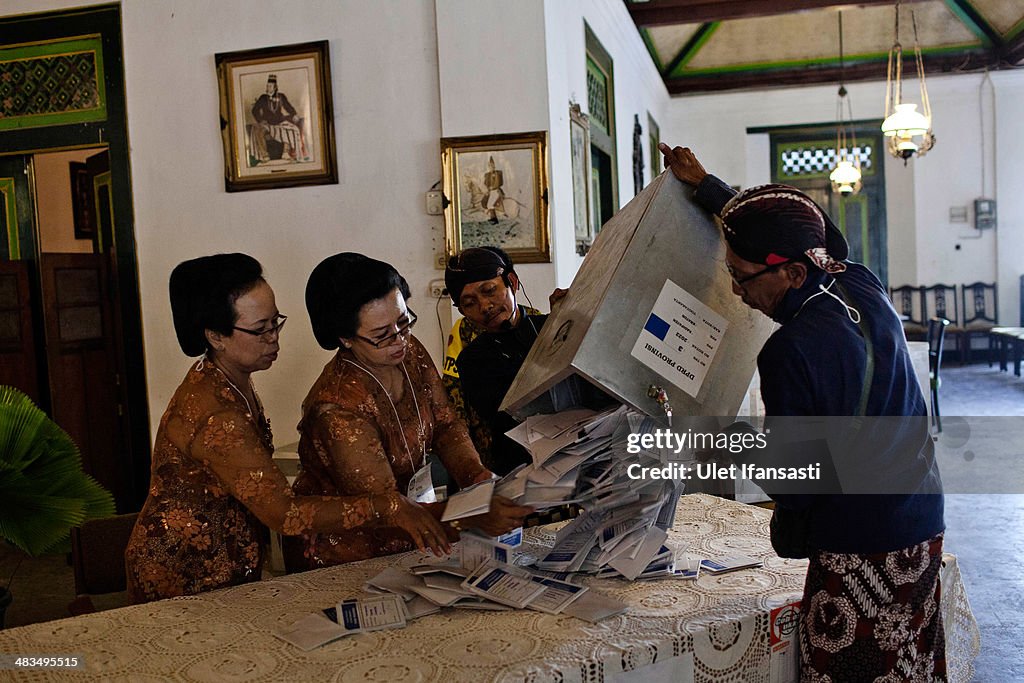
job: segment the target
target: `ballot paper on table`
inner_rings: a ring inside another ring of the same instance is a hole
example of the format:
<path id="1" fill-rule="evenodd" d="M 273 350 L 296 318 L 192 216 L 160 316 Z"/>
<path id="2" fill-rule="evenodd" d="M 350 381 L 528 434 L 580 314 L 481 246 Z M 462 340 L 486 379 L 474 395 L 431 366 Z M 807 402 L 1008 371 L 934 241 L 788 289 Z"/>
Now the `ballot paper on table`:
<path id="1" fill-rule="evenodd" d="M 462 584 L 465 589 L 492 601 L 518 608 L 524 608 L 535 598 L 545 591 L 545 586 L 535 582 L 521 570 L 490 560 L 479 567 Z"/>
<path id="2" fill-rule="evenodd" d="M 544 591 L 530 602 L 528 608 L 550 614 L 559 614 L 570 604 L 588 591 L 588 587 L 544 576 L 533 575 L 531 580 L 544 586 Z"/>
<path id="3" fill-rule="evenodd" d="M 343 628 L 347 634 L 351 634 L 405 627 L 407 615 L 404 598 L 398 595 L 380 595 L 344 600 L 338 603 L 335 609 L 339 626 Z"/>
<path id="4" fill-rule="evenodd" d="M 655 527 L 648 530 L 642 541 L 638 545 L 635 553 L 631 556 L 625 553 L 610 560 L 608 564 L 628 579 L 633 580 L 639 576 L 651 562 L 658 553 L 662 545 L 667 538 L 667 533 L 663 530 Z"/>
<path id="5" fill-rule="evenodd" d="M 411 566 L 408 570 L 413 574 L 419 576 L 441 572 L 464 578 L 470 573 L 459 561 L 457 557 L 448 557 L 441 561 L 430 562 Z"/>
<path id="6" fill-rule="evenodd" d="M 628 610 L 628 604 L 597 592 L 591 590 L 582 595 L 564 608 L 563 613 L 592 623 L 596 623 L 604 619 L 624 613 Z"/>
<path id="7" fill-rule="evenodd" d="M 396 567 L 388 567 L 380 573 L 366 581 L 364 588 L 374 588 L 399 595 L 409 602 L 417 596 L 410 586 L 423 585 L 422 579 L 407 570 Z"/>
<path id="8" fill-rule="evenodd" d="M 456 592 L 467 593 L 460 587 L 465 578 L 447 573 L 439 572 L 425 575 L 422 578 L 423 584 L 430 588 L 441 589 Z"/>
<path id="9" fill-rule="evenodd" d="M 414 619 L 436 613 L 440 611 L 441 607 L 417 594 L 412 600 L 407 601 L 405 606 L 408 614 L 408 619 Z"/>
<path id="10" fill-rule="evenodd" d="M 487 513 L 490 507 L 491 500 L 494 490 L 496 480 L 491 479 L 474 485 L 462 490 L 448 499 L 441 521 L 446 522 Z"/>
<path id="11" fill-rule="evenodd" d="M 708 572 L 715 574 L 725 573 L 742 569 L 762 566 L 762 561 L 751 557 L 740 555 L 729 555 L 712 558 L 703 559 L 700 564 L 701 568 Z"/>
<path id="12" fill-rule="evenodd" d="M 452 606 L 459 601 L 465 598 L 475 596 L 465 590 L 453 591 L 444 588 L 432 587 L 424 585 L 411 588 L 421 597 L 441 607 Z"/>
<path id="13" fill-rule="evenodd" d="M 473 570 L 488 560 L 494 560 L 505 563 L 510 563 L 510 549 L 499 544 L 489 537 L 480 536 L 463 532 L 460 536 L 459 547 L 459 557 L 461 566 L 466 569 Z"/>
<path id="14" fill-rule="evenodd" d="M 345 636 L 350 632 L 323 614 L 313 613 L 306 615 L 289 626 L 281 627 L 274 632 L 275 636 L 305 651 L 309 651 Z"/>

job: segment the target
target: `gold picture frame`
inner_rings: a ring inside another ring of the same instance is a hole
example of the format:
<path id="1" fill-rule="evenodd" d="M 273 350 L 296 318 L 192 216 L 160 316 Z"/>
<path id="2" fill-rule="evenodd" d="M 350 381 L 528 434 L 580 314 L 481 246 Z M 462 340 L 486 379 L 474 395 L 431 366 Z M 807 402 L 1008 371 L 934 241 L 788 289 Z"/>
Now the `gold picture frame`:
<path id="1" fill-rule="evenodd" d="M 220 94 L 220 111 L 225 160 L 225 188 L 227 192 L 338 183 L 338 172 L 333 123 L 333 108 L 328 41 L 306 43 L 217 54 L 215 58 Z"/>
<path id="2" fill-rule="evenodd" d="M 445 197 L 446 249 L 449 256 L 471 247 L 496 246 L 506 251 L 515 263 L 546 263 L 551 261 L 548 213 L 548 186 L 546 154 L 547 144 L 546 131 L 524 133 L 441 139 L 441 148 Z"/>

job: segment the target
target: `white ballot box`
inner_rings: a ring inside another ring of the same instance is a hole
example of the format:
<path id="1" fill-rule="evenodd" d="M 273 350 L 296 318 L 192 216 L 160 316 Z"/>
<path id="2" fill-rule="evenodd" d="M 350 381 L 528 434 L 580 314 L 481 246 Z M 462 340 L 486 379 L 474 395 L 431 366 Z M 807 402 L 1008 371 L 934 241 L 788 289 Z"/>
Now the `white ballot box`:
<path id="1" fill-rule="evenodd" d="M 735 417 L 746 395 L 756 364 L 756 356 L 773 327 L 770 319 L 746 306 L 731 290 L 731 280 L 725 266 L 725 245 L 715 219 L 692 200 L 692 190 L 665 171 L 605 224 L 564 298 L 546 322 L 501 407 L 521 419 L 537 409 L 529 404 L 561 381 L 575 374 L 626 404 L 666 422 L 662 406 L 650 394 L 651 386 L 664 389 L 675 416 Z"/>

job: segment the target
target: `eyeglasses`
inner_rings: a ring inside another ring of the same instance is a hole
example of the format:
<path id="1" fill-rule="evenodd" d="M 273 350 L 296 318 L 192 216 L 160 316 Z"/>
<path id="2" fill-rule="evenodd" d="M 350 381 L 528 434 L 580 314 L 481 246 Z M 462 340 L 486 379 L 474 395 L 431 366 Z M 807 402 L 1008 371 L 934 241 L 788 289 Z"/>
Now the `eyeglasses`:
<path id="1" fill-rule="evenodd" d="M 790 261 L 784 261 L 769 266 L 751 275 L 739 277 L 731 265 L 726 264 L 726 269 L 730 277 L 736 285 L 742 288 L 747 283 L 767 273 L 775 271 L 781 266 L 786 265 Z"/>
<path id="2" fill-rule="evenodd" d="M 271 343 L 275 335 L 279 334 L 287 320 L 287 316 L 279 314 L 272 319 L 270 327 L 262 330 L 252 330 L 235 326 L 233 329 L 259 338 L 260 342 Z"/>
<path id="3" fill-rule="evenodd" d="M 357 334 L 355 337 L 369 344 L 378 349 L 393 345 L 400 337 L 404 342 L 408 337 L 412 328 L 416 323 L 418 319 L 415 313 L 410 309 L 408 312 L 408 321 L 397 328 L 397 332 L 374 340 Z"/>

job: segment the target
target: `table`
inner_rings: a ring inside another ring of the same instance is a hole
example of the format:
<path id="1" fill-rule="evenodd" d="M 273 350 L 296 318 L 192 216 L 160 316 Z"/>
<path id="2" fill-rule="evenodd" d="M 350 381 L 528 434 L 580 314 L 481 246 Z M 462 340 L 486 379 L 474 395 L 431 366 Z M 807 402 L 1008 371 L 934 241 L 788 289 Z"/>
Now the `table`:
<path id="1" fill-rule="evenodd" d="M 449 610 L 413 621 L 406 628 L 349 637 L 305 653 L 272 636 L 274 628 L 360 592 L 363 582 L 387 566 L 418 562 L 418 553 L 374 559 L 192 596 L 0 631 L 0 652 L 25 655 L 78 654 L 86 661 L 84 670 L 17 672 L 18 680 L 160 680 L 233 681 L 307 680 L 340 681 L 552 681 L 685 680 L 774 681 L 792 680 L 795 672 L 786 670 L 786 657 L 794 657 L 794 606 L 801 594 L 807 561 L 778 559 L 771 550 L 768 538 L 769 510 L 695 493 L 682 497 L 669 543 L 679 549 L 709 554 L 741 553 L 765 559 L 763 567 L 717 576 L 703 575 L 696 581 L 627 582 L 615 579 L 592 580 L 592 589 L 619 597 L 632 605 L 628 613 L 596 624 L 532 611 L 492 612 Z M 977 627 L 969 608 L 955 558 L 948 556 L 942 574 L 950 681 L 969 681 L 979 644 Z M 554 536 L 550 528 L 533 532 L 527 547 L 539 552 Z"/>
<path id="2" fill-rule="evenodd" d="M 1021 363 L 1024 352 L 1024 327 L 994 327 L 989 331 L 990 347 L 990 359 L 989 363 L 991 367 L 991 352 L 993 346 L 998 346 L 998 354 L 1000 371 L 1007 371 L 1007 363 L 1008 347 L 1012 350 L 1014 367 L 1014 374 L 1019 377 L 1021 373 Z"/>

